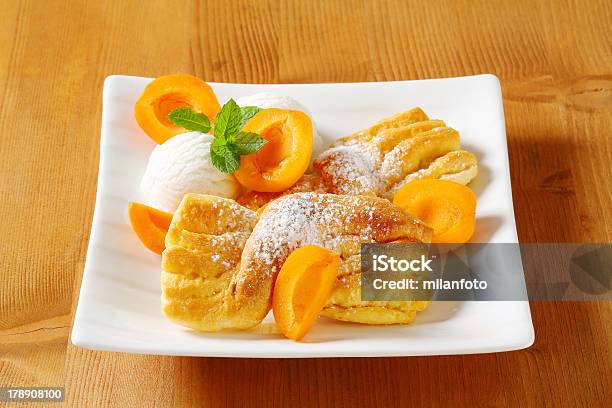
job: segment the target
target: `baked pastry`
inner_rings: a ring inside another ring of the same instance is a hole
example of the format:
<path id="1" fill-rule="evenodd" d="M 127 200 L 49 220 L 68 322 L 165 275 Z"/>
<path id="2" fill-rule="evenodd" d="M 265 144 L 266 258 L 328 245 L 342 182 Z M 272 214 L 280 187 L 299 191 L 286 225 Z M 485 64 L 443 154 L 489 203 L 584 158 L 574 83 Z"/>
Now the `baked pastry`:
<path id="1" fill-rule="evenodd" d="M 478 170 L 477 159 L 472 153 L 461 149 L 458 131 L 446 126 L 443 120 L 432 120 L 418 107 L 382 120 L 363 130 L 342 138 L 319 156 L 314 163 L 315 173 L 306 175 L 286 192 L 270 193 L 248 192 L 238 198 L 238 202 L 255 211 L 274 199 L 287 194 L 310 191 L 343 194 L 377 196 L 392 199 L 395 192 L 405 184 L 417 179 L 429 178 L 446 179 L 465 185 L 476 177 Z"/>
<path id="2" fill-rule="evenodd" d="M 449 179 L 466 185 L 477 175 L 477 159 L 472 153 L 460 149 L 459 135 L 457 131 L 445 126 L 444 122 L 439 120 L 430 120 L 421 109 L 416 108 L 402 114 L 396 115 L 381 121 L 369 128 L 341 139 L 317 158 L 314 164 L 315 169 L 321 176 L 329 192 L 340 194 L 355 194 L 384 197 L 391 199 L 397 190 L 410 181 L 421 178 L 434 178 Z"/>
<path id="3" fill-rule="evenodd" d="M 413 322 L 418 312 L 425 310 L 432 301 L 426 300 L 400 301 L 361 301 L 361 286 L 360 259 L 356 259 L 350 267 L 345 267 L 342 274 L 338 278 L 331 296 L 321 315 L 338 320 L 357 323 L 376 325 L 393 324 L 408 324 Z"/>
<path id="4" fill-rule="evenodd" d="M 305 174 L 301 179 L 297 181 L 295 185 L 283 192 L 274 193 L 270 192 L 265 192 L 249 191 L 237 198 L 237 202 L 242 205 L 253 210 L 258 210 L 269 202 L 281 196 L 301 192 L 310 192 L 323 193 L 327 192 L 327 188 L 323 182 L 322 178 L 317 174 Z"/>
<path id="5" fill-rule="evenodd" d="M 385 130 L 403 127 L 415 123 L 428 120 L 428 117 L 420 107 L 416 107 L 409 110 L 380 120 L 368 128 L 361 130 L 349 136 L 340 139 L 339 142 L 342 143 L 346 141 L 354 140 L 356 138 L 363 141 L 367 141 L 381 132 Z"/>
<path id="6" fill-rule="evenodd" d="M 257 221 L 257 214 L 232 200 L 214 196 L 195 194 L 186 194 L 174 214 L 171 224 L 165 239 L 166 248 L 162 255 L 161 287 L 162 291 L 162 311 L 172 321 L 196 330 L 213 331 L 236 327 L 248 327 L 251 320 L 245 320 L 241 314 L 236 312 L 240 307 L 228 292 L 232 278 L 240 268 L 240 261 L 243 248 Z"/>
<path id="7" fill-rule="evenodd" d="M 310 193 L 297 193 L 280 197 L 267 205 L 261 212 L 258 220 L 256 213 L 230 200 L 212 196 L 189 194 L 184 197 L 175 214 L 168 233 L 162 264 L 162 310 L 167 317 L 180 324 L 202 331 L 214 331 L 226 329 L 244 329 L 258 325 L 269 311 L 274 280 L 285 260 L 294 249 L 307 244 L 315 244 L 339 253 L 342 257 L 336 288 L 324 314 L 342 320 L 375 324 L 406 323 L 412 320 L 416 311 L 423 309 L 428 302 L 376 302 L 376 306 L 360 301 L 359 285 L 347 284 L 347 278 L 358 280 L 360 271 L 360 248 L 362 243 L 403 241 L 430 242 L 431 230 L 415 218 L 384 199 L 373 197 Z"/>

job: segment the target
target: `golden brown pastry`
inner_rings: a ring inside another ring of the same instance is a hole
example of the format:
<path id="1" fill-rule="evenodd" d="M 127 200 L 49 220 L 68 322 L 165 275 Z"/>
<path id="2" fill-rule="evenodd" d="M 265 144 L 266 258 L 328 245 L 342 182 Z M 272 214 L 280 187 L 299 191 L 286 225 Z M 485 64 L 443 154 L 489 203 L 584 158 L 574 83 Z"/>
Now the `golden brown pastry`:
<path id="1" fill-rule="evenodd" d="M 305 174 L 295 185 L 283 192 L 276 193 L 266 192 L 249 191 L 238 197 L 237 202 L 242 205 L 253 210 L 258 210 L 269 202 L 281 196 L 301 192 L 310 192 L 323 193 L 327 192 L 327 189 L 321 178 L 318 174 Z"/>
<path id="2" fill-rule="evenodd" d="M 235 201 L 214 196 L 195 194 L 186 194 L 182 200 L 173 217 L 166 239 L 166 248 L 162 255 L 161 285 L 162 289 L 162 311 L 171 320 L 179 324 L 198 330 L 214 331 L 228 328 L 248 326 L 241 315 L 232 311 L 236 306 L 228 291 L 232 278 L 240 267 L 239 263 L 244 246 L 257 221 L 256 213 L 239 205 Z"/>
<path id="3" fill-rule="evenodd" d="M 373 137 L 377 135 L 384 130 L 398 128 L 410 125 L 411 124 L 428 120 L 428 118 L 421 108 L 416 107 L 409 110 L 383 119 L 377 122 L 373 125 L 367 128 L 357 132 L 349 136 L 339 139 L 339 143 L 341 144 L 347 141 L 358 139 L 364 142 L 368 141 Z"/>
<path id="4" fill-rule="evenodd" d="M 430 120 L 420 108 L 415 108 L 380 121 L 370 127 L 340 139 L 336 143 L 317 158 L 314 165 L 316 174 L 307 174 L 291 188 L 282 193 L 270 193 L 248 192 L 238 198 L 238 202 L 254 210 L 259 209 L 272 200 L 287 194 L 311 191 L 358 195 L 379 196 L 391 199 L 397 190 L 410 181 L 425 178 L 435 178 L 451 180 L 465 185 L 475 178 L 478 172 L 477 159 L 473 154 L 460 148 L 459 135 L 454 129 L 446 127 L 443 120 Z"/>
<path id="5" fill-rule="evenodd" d="M 443 178 L 466 184 L 477 175 L 477 161 L 472 153 L 460 149 L 459 133 L 453 129 L 445 126 L 443 121 L 430 119 L 418 108 L 417 108 L 384 120 L 365 130 L 343 138 L 319 156 L 313 165 L 330 192 L 340 194 L 356 194 L 385 197 L 391 199 L 398 188 L 410 181 L 421 178 Z"/>
<path id="6" fill-rule="evenodd" d="M 396 324 L 408 324 L 413 322 L 418 312 L 425 310 L 431 301 L 427 300 L 407 301 L 361 301 L 361 284 L 360 265 L 356 264 L 346 275 L 341 276 L 337 279 L 335 287 L 329 300 L 321 315 L 338 320 L 373 325 Z"/>
<path id="7" fill-rule="evenodd" d="M 189 194 L 185 196 L 175 214 L 167 236 L 162 265 L 162 310 L 169 319 L 196 330 L 213 331 L 228 329 L 244 329 L 257 325 L 269 311 L 273 285 L 277 274 L 287 257 L 294 249 L 307 244 L 315 244 L 339 253 L 342 258 L 339 274 L 339 282 L 325 313 L 337 319 L 375 324 L 406 323 L 413 319 L 415 313 L 427 304 L 419 302 L 378 302 L 376 307 L 360 301 L 359 286 L 346 285 L 346 278 L 358 279 L 360 271 L 360 248 L 362 243 L 403 241 L 430 242 L 431 230 L 416 219 L 384 199 L 373 197 L 310 193 L 297 193 L 278 198 L 265 207 L 257 221 L 256 213 L 229 200 L 207 195 Z"/>

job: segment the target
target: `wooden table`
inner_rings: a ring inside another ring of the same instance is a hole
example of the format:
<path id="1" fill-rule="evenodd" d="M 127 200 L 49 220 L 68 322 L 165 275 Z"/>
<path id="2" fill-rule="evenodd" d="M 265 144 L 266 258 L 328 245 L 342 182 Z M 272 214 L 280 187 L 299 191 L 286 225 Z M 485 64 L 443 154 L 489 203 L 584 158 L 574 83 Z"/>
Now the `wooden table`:
<path id="1" fill-rule="evenodd" d="M 432 405 L 451 406 L 581 405 L 603 406 L 612 404 L 612 303 L 532 302 L 536 341 L 531 349 L 501 354 L 417 358 L 270 360 L 159 357 L 88 351 L 71 346 L 69 335 L 87 248 L 96 188 L 102 84 L 107 74 L 158 75 L 179 72 L 193 73 L 209 81 L 259 83 L 378 81 L 496 73 L 503 86 L 516 217 L 522 242 L 603 242 L 612 240 L 612 9 L 611 1 L 420 1 L 159 1 L 4 1 L 0 2 L 0 240 L 2 259 L 0 286 L 0 386 L 33 385 L 65 386 L 71 407 L 118 404 L 125 406 L 207 405 L 354 406 Z"/>

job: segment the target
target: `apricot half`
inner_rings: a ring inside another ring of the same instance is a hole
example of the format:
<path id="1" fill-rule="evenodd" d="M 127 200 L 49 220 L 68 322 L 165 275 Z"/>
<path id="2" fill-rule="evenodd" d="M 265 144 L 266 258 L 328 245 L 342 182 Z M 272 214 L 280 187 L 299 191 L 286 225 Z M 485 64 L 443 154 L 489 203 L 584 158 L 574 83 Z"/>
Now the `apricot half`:
<path id="1" fill-rule="evenodd" d="M 185 132 L 185 129 L 172 123 L 166 116 L 176 108 L 189 107 L 195 111 L 206 115 L 212 123 L 220 110 L 220 106 L 216 96 L 210 86 L 199 78 L 185 74 L 175 74 L 159 77 L 148 84 L 135 105 L 134 114 L 137 122 L 147 135 L 160 144 L 179 133 Z"/>
<path id="2" fill-rule="evenodd" d="M 155 253 L 161 254 L 165 248 L 165 238 L 174 214 L 165 212 L 143 204 L 132 202 L 128 202 L 128 211 L 130 222 L 133 228 L 143 245 Z"/>
<path id="3" fill-rule="evenodd" d="M 277 324 L 280 330 L 286 337 L 299 341 L 313 326 L 318 315 L 328 301 L 334 285 L 340 263 L 340 257 L 335 253 L 316 245 L 307 245 L 292 252 L 284 263 L 277 277 L 273 293 L 273 313 Z"/>
<path id="4" fill-rule="evenodd" d="M 422 179 L 410 182 L 398 190 L 393 199 L 393 203 L 399 207 L 411 213 L 433 229 L 432 243 L 465 243 L 471 238 L 474 232 L 475 224 L 476 196 L 470 188 L 461 184 L 449 180 L 431 179 Z"/>
<path id="5" fill-rule="evenodd" d="M 243 131 L 256 133 L 268 141 L 264 147 L 254 154 L 242 156 L 240 166 L 234 175 L 241 184 L 250 189 L 262 192 L 278 192 L 286 190 L 298 181 L 308 168 L 312 153 L 313 135 L 313 126 L 310 118 L 304 112 L 272 108 L 260 111 L 244 125 Z"/>

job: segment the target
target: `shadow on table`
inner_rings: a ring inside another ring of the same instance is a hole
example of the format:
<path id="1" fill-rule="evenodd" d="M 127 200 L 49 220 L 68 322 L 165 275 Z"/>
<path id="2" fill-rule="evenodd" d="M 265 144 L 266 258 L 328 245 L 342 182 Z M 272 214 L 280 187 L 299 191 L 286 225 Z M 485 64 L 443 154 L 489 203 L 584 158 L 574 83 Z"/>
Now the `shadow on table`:
<path id="1" fill-rule="evenodd" d="M 520 242 L 582 242 L 588 239 L 588 224 L 592 221 L 580 210 L 591 207 L 586 202 L 590 198 L 576 194 L 574 175 L 581 171 L 579 167 L 584 164 L 584 157 L 580 157 L 584 147 L 570 140 L 564 140 L 536 129 L 524 129 L 528 136 L 513 137 L 509 135 L 508 141 L 509 145 L 510 165 L 515 213 Z M 586 190 L 594 188 L 594 184 L 584 189 Z"/>

